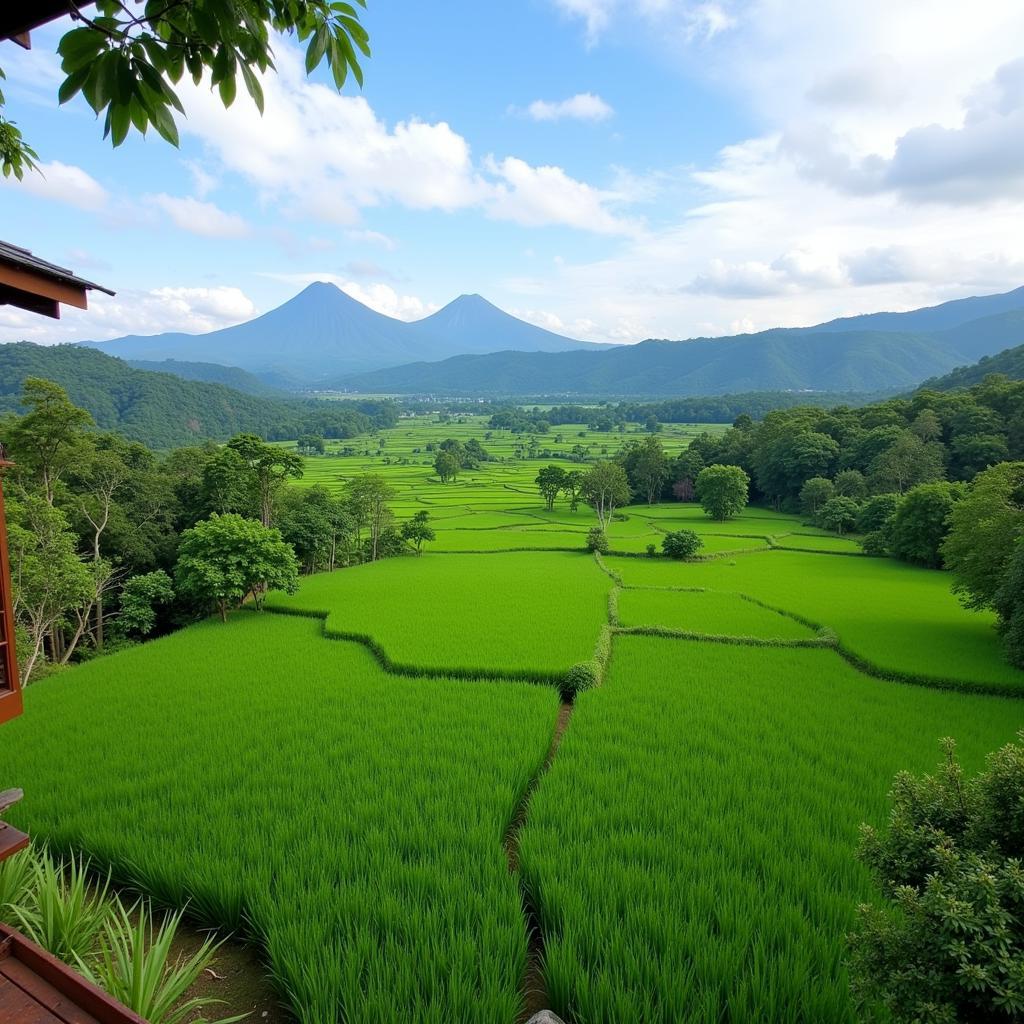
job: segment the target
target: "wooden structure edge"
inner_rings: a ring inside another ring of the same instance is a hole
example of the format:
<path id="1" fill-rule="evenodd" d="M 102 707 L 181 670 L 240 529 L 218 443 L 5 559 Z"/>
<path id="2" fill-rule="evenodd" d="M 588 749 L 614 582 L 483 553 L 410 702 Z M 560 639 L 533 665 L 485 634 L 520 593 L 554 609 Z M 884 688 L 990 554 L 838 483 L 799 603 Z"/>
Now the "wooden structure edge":
<path id="1" fill-rule="evenodd" d="M 142 1017 L 118 1003 L 106 993 L 13 929 L 0 924 L 0 971 L 5 960 L 12 958 L 26 969 L 15 983 L 60 1021 L 62 1008 L 66 1011 L 74 1007 L 87 1014 L 98 1024 L 147 1024 Z M 52 993 L 47 990 L 53 990 L 67 1002 L 57 1006 L 47 1004 L 52 1001 Z M 43 984 L 34 984 L 33 977 Z"/>

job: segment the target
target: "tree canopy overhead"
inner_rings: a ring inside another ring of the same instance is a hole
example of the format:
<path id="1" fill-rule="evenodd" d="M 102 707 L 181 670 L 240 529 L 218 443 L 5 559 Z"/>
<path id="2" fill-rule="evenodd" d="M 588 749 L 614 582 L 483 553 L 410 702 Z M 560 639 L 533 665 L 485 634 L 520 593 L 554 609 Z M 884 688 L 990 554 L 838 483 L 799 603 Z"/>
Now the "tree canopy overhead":
<path id="1" fill-rule="evenodd" d="M 94 13 L 85 3 L 71 15 L 77 24 L 62 37 L 58 48 L 65 77 L 58 94 L 61 104 L 81 93 L 97 115 L 104 114 L 104 137 L 118 147 L 133 129 L 145 135 L 150 127 L 171 144 L 179 144 L 174 112 L 186 113 L 175 87 L 187 73 L 198 86 L 205 78 L 227 108 L 235 101 L 239 79 L 262 114 L 264 101 L 259 75 L 275 69 L 271 32 L 289 33 L 306 44 L 305 65 L 308 74 L 325 62 L 339 90 L 351 74 L 362 85 L 361 57 L 370 56 L 368 35 L 352 3 L 323 0 L 153 0 L 131 5 L 115 0 L 96 0 Z M 13 122 L 0 115 L 0 168 L 5 176 L 21 177 L 35 168 L 37 155 Z M 352 0 L 362 8 L 366 0 Z M 5 103 L 0 92 L 0 110 Z"/>

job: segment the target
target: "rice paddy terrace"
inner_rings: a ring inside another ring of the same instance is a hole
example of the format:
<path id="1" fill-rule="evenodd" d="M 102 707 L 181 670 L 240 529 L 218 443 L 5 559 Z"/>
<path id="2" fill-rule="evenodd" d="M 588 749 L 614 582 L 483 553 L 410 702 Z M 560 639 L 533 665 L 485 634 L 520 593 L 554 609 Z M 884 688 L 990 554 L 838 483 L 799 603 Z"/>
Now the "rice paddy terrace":
<path id="1" fill-rule="evenodd" d="M 518 439 L 465 424 L 403 423 L 379 437 L 337 443 L 355 452 L 311 458 L 302 482 L 338 486 L 360 472 L 382 472 L 396 487 L 399 519 L 426 508 L 438 538 L 420 558 L 395 559 L 309 578 L 295 596 L 272 595 L 264 614 L 244 611 L 70 670 L 28 689 L 26 715 L 5 728 L 0 772 L 20 774 L 27 792 L 16 821 L 59 848 L 82 850 L 117 876 L 208 923 L 240 932 L 261 949 L 282 997 L 303 1024 L 381 1024 L 395 1020 L 509 1024 L 546 1005 L 571 1022 L 853 1022 L 843 940 L 871 883 L 853 855 L 861 821 L 882 822 L 895 771 L 930 769 L 940 758 L 939 737 L 953 735 L 968 771 L 1024 726 L 1024 674 L 1005 665 L 989 617 L 961 609 L 945 575 L 857 554 L 856 544 L 759 508 L 718 524 L 689 504 L 628 508 L 609 530 L 612 553 L 601 560 L 582 551 L 591 511 L 545 510 L 532 481 L 542 461 L 514 458 Z M 446 485 L 436 480 L 425 444 L 475 436 L 501 459 Z M 702 534 L 706 560 L 684 564 L 642 556 L 647 546 L 682 524 Z M 563 426 L 540 443 L 566 453 L 576 443 L 613 453 L 623 437 Z M 593 659 L 601 666 L 602 684 L 564 704 L 556 684 L 574 664 Z M 666 448 L 681 447 L 697 427 L 665 435 Z"/>

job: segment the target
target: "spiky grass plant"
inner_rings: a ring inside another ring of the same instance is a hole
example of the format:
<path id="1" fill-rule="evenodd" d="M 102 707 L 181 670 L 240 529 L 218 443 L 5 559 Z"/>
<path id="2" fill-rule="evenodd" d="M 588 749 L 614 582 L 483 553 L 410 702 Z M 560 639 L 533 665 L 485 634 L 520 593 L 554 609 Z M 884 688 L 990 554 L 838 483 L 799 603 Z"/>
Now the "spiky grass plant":
<path id="1" fill-rule="evenodd" d="M 17 923 L 14 907 L 20 904 L 28 891 L 33 872 L 33 862 L 30 850 L 25 850 L 0 862 L 0 922 L 10 925 Z"/>
<path id="2" fill-rule="evenodd" d="M 150 906 L 143 900 L 128 909 L 116 898 L 103 925 L 98 954 L 88 958 L 77 958 L 78 969 L 91 981 L 152 1024 L 210 1024 L 205 1016 L 195 1014 L 224 1001 L 208 997 L 183 998 L 209 964 L 221 944 L 209 937 L 193 955 L 172 960 L 172 947 L 182 916 L 181 912 L 165 916 L 157 925 Z M 212 1024 L 233 1024 L 248 1015 L 244 1014 L 220 1019 Z"/>
<path id="3" fill-rule="evenodd" d="M 15 924 L 27 937 L 59 959 L 72 964 L 81 956 L 87 955 L 95 948 L 97 937 L 109 914 L 108 888 L 109 880 L 90 881 L 88 861 L 73 855 L 64 860 L 44 849 L 37 852 L 29 862 L 28 878 L 22 881 L 21 896 L 10 904 Z"/>

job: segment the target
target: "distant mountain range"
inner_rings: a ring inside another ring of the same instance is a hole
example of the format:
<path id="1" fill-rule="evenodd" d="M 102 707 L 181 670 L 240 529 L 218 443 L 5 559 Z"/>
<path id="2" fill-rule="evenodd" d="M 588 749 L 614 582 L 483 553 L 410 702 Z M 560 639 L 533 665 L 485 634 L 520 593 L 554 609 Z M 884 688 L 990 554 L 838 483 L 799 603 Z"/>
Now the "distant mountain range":
<path id="1" fill-rule="evenodd" d="M 213 363 L 240 368 L 278 386 L 315 386 L 347 373 L 403 364 L 416 360 L 438 360 L 457 354 L 483 353 L 512 348 L 524 351 L 566 351 L 600 347 L 558 335 L 510 316 L 478 295 L 463 295 L 425 319 L 409 323 L 377 313 L 330 283 L 314 283 L 280 306 L 248 322 L 202 335 L 167 333 L 150 337 L 128 336 L 108 341 L 80 343 L 133 362 L 165 361 Z"/>
<path id="2" fill-rule="evenodd" d="M 845 331 L 775 330 L 748 335 L 686 342 L 650 341 L 608 350 L 549 354 L 510 352 L 455 357 L 436 363 L 420 363 L 353 376 L 339 382 L 352 390 L 369 392 L 468 395 L 630 396 L 697 396 L 752 391 L 785 391 L 864 392 L 913 388 L 923 380 L 1024 341 L 1024 309 L 1016 309 L 937 331 L 905 329 L 898 331 L 856 330 Z M 909 327 L 915 314 L 903 314 Z"/>
<path id="3" fill-rule="evenodd" d="M 1002 294 L 966 298 L 903 313 L 883 312 L 838 319 L 810 327 L 773 329 L 753 334 L 683 341 L 649 340 L 635 345 L 609 346 L 573 340 L 524 322 L 500 310 L 479 295 L 463 295 L 432 315 L 410 324 L 377 313 L 330 284 L 316 282 L 279 307 L 247 323 L 202 335 L 169 334 L 80 343 L 146 368 L 169 371 L 187 379 L 222 383 L 251 394 L 266 395 L 285 390 L 338 390 L 373 393 L 509 396 L 622 397 L 698 396 L 756 391 L 831 392 L 898 392 L 1024 342 L 1024 287 Z"/>

